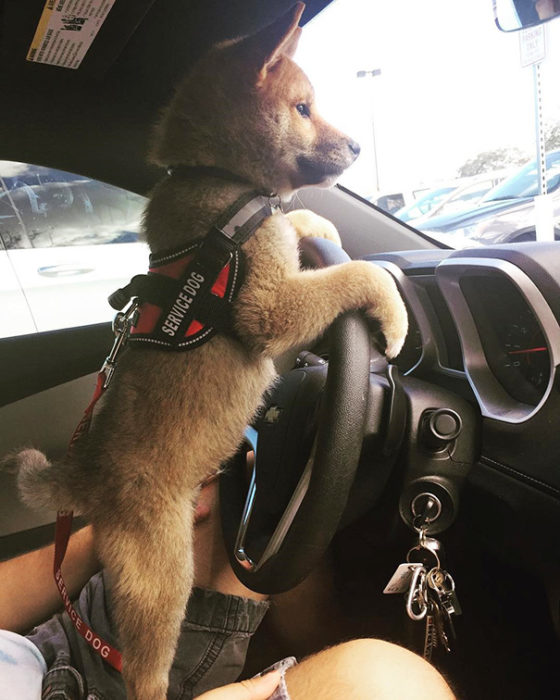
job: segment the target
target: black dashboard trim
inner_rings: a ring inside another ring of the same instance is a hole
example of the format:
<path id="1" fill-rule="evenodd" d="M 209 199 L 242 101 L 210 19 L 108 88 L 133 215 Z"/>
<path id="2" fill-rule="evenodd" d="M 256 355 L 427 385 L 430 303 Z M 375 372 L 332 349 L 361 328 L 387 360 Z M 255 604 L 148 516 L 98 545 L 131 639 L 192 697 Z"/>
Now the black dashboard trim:
<path id="1" fill-rule="evenodd" d="M 549 484 L 527 474 L 519 471 L 503 463 L 486 456 L 480 455 L 479 462 L 498 471 L 513 477 L 538 490 L 560 500 L 560 490 Z"/>
<path id="2" fill-rule="evenodd" d="M 530 278 L 540 291 L 560 324 L 560 297 L 558 293 L 558 279 L 560 279 L 560 257 L 558 253 L 560 249 L 560 242 L 539 243 L 533 242 L 522 242 L 520 243 L 506 244 L 489 247 L 484 247 L 465 250 L 457 250 L 451 253 L 449 260 L 460 257 L 481 258 L 492 258 L 508 262 L 516 266 Z"/>

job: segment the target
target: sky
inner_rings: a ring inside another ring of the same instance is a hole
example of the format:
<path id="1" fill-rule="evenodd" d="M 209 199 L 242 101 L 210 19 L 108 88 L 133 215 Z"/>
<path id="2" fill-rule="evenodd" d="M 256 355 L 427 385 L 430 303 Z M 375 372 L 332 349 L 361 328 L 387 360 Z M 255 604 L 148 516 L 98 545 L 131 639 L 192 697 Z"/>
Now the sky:
<path id="1" fill-rule="evenodd" d="M 503 147 L 518 147 L 530 157 L 535 153 L 535 112 L 532 67 L 520 67 L 519 33 L 502 33 L 495 27 L 491 0 L 335 0 L 305 27 L 295 59 L 307 73 L 315 87 L 319 109 L 325 117 L 361 143 L 362 155 L 340 181 L 363 195 L 371 194 L 375 188 L 372 123 L 375 130 L 380 190 L 386 192 L 428 185 L 455 177 L 458 167 L 482 151 Z M 546 24 L 546 58 L 541 67 L 544 119 L 549 122 L 560 121 L 560 18 Z M 381 75 L 371 78 L 356 78 L 356 71 L 380 69 Z"/>

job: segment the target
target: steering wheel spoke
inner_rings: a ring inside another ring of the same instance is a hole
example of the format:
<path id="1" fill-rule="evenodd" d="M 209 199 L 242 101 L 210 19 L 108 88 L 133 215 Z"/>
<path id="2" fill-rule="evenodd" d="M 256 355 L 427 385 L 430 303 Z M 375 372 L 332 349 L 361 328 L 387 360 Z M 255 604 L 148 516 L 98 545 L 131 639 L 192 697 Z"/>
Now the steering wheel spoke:
<path id="1" fill-rule="evenodd" d="M 261 556 L 254 561 L 247 551 L 247 537 L 257 493 L 258 434 L 255 428 L 251 426 L 246 429 L 246 438 L 254 451 L 254 461 L 247 494 L 234 548 L 234 553 L 237 563 L 246 570 L 257 573 L 270 559 L 276 555 L 281 548 L 290 527 L 307 492 L 311 476 L 312 460 L 308 461 L 293 493 Z"/>

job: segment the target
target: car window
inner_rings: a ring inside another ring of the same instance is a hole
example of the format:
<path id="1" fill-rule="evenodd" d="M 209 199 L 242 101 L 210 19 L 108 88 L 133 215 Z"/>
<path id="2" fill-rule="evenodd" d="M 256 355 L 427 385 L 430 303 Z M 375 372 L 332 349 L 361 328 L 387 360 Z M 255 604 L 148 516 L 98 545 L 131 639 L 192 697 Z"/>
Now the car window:
<path id="1" fill-rule="evenodd" d="M 40 166 L 0 160 L 0 269 L 3 273 L 0 284 L 0 305 L 1 337 L 86 325 L 110 320 L 115 313 L 107 303 L 107 296 L 134 275 L 145 270 L 148 256 L 146 244 L 140 240 L 141 219 L 146 200 L 141 196 L 83 176 Z"/>
<path id="2" fill-rule="evenodd" d="M 6 249 L 43 248 L 58 246 L 91 245 L 137 241 L 141 214 L 144 204 L 144 198 L 116 187 L 88 178 L 52 169 L 19 163 L 0 161 L 0 235 Z"/>
<path id="3" fill-rule="evenodd" d="M 533 65 L 522 65 L 520 46 L 522 32 L 503 33 L 496 27 L 491 0 L 402 0 L 398 3 L 376 2 L 369 0 L 336 0 L 307 25 L 296 58 L 314 83 L 321 112 L 363 146 L 360 157 L 341 179 L 341 184 L 373 203 L 382 192 L 413 191 L 421 187 L 434 190 L 442 184 L 508 169 L 527 201 L 522 209 L 517 202 L 489 207 L 476 190 L 436 215 L 440 221 L 425 216 L 430 212 L 416 210 L 409 220 L 417 219 L 419 229 L 448 244 L 490 244 L 514 241 L 522 231 L 525 241 L 535 236 L 534 196 L 539 194 L 535 113 L 536 103 L 542 107 L 542 135 L 549 155 L 560 149 L 560 19 L 554 19 L 541 27 L 545 34 L 545 57 L 536 70 Z M 560 173 L 554 164 L 549 165 L 548 184 L 556 233 L 560 237 Z M 397 34 L 386 32 L 386 26 L 398 27 Z M 465 223 L 465 211 L 477 214 Z M 517 214 L 510 215 L 515 205 Z"/>

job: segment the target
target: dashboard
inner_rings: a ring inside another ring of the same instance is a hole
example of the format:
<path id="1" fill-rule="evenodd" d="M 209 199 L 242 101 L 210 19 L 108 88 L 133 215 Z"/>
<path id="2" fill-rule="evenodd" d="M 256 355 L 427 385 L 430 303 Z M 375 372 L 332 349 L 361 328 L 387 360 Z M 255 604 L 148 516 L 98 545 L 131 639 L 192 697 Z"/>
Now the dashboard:
<path id="1" fill-rule="evenodd" d="M 480 461 L 556 498 L 560 498 L 560 421 L 560 388 L 558 367 L 560 363 L 560 244 L 526 243 L 456 251 L 415 251 L 373 255 L 366 258 L 393 274 L 409 310 L 410 330 L 403 350 L 395 361 L 402 374 L 423 379 L 451 390 L 470 401 L 480 412 L 482 429 Z"/>

